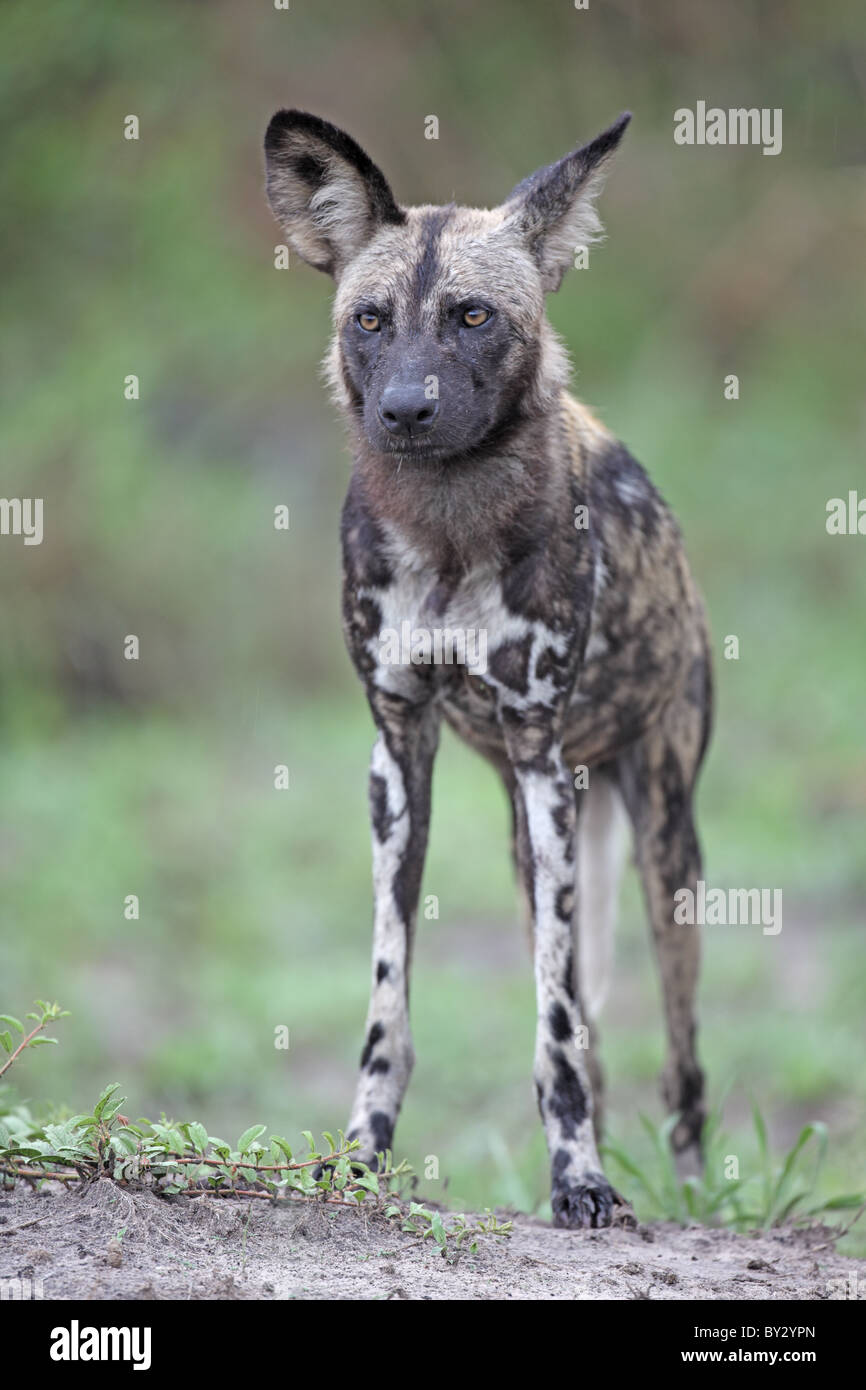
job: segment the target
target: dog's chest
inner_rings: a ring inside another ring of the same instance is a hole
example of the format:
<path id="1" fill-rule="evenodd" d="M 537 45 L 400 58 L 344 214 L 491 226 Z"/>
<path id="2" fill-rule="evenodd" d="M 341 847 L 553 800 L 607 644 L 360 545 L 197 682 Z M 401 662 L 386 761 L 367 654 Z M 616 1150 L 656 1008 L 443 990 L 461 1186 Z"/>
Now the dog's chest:
<path id="1" fill-rule="evenodd" d="M 367 644 L 373 680 L 381 689 L 415 699 L 432 688 L 443 703 L 485 721 L 501 699 L 516 709 L 531 704 L 554 704 L 567 660 L 567 637 L 510 609 L 504 600 L 501 576 L 493 564 L 480 564 L 457 579 L 439 575 L 427 559 L 408 547 L 393 545 L 391 552 L 391 582 L 385 587 L 365 591 L 362 597 L 376 605 L 377 621 Z"/>

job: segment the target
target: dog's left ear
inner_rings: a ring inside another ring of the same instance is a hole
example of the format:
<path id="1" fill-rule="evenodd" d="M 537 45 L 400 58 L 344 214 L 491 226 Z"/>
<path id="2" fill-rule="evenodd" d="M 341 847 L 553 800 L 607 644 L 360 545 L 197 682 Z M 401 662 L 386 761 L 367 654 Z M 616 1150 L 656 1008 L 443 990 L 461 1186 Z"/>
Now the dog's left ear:
<path id="1" fill-rule="evenodd" d="M 265 138 L 268 201 L 295 252 L 316 268 L 336 277 L 384 223 L 402 224 L 407 218 L 397 205 L 384 175 L 347 133 L 316 116 L 297 110 L 280 110 L 270 121 Z"/>
<path id="2" fill-rule="evenodd" d="M 545 290 L 557 290 L 566 270 L 573 265 L 576 249 L 599 239 L 602 229 L 594 204 L 603 184 L 609 162 L 631 118 L 628 111 L 596 138 L 553 164 L 539 170 L 522 181 L 510 194 L 504 205 L 509 223 L 519 229 L 540 269 Z"/>

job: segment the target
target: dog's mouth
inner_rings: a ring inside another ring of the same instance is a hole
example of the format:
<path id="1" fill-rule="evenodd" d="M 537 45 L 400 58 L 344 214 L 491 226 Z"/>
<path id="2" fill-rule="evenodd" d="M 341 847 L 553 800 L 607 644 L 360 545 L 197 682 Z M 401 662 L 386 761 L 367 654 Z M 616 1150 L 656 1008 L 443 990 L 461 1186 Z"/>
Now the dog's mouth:
<path id="1" fill-rule="evenodd" d="M 377 446 L 377 451 L 385 457 L 398 463 L 405 462 L 409 463 L 416 462 L 420 463 L 444 461 L 455 454 L 455 449 L 446 445 L 443 441 L 437 441 L 434 437 L 420 436 L 416 438 L 403 438 L 380 442 Z"/>
<path id="2" fill-rule="evenodd" d="M 368 445 L 380 459 L 391 461 L 397 464 L 416 465 L 420 468 L 434 464 L 440 465 L 478 462 L 506 444 L 511 433 L 522 417 L 514 416 L 505 421 L 485 422 L 486 427 L 477 429 L 471 439 L 464 438 L 462 431 L 437 428 L 415 434 L 390 435 L 373 429 L 363 431 Z"/>

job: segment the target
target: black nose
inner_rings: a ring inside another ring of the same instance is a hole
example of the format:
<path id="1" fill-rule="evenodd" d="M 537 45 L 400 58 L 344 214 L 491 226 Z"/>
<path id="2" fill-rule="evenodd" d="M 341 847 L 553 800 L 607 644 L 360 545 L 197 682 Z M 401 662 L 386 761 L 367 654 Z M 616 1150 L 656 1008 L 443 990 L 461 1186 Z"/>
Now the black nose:
<path id="1" fill-rule="evenodd" d="M 424 385 L 419 384 L 388 386 L 383 393 L 378 406 L 378 414 L 383 424 L 392 434 L 413 437 L 429 431 L 432 427 L 439 412 L 439 401 L 426 397 Z"/>

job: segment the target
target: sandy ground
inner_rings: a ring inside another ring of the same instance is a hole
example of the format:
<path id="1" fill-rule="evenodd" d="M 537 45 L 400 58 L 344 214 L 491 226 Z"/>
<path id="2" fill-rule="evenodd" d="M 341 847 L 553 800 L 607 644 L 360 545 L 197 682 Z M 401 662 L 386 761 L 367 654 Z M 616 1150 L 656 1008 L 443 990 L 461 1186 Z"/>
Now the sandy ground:
<path id="1" fill-rule="evenodd" d="M 183 1198 L 167 1201 L 149 1193 L 128 1193 L 105 1180 L 80 1191 L 31 1191 L 23 1186 L 0 1196 L 0 1279 L 30 1280 L 44 1299 L 280 1300 L 285 1299 L 627 1299 L 838 1299 L 842 1280 L 853 1271 L 865 1290 L 864 1263 L 836 1255 L 826 1230 L 782 1231 L 756 1236 L 669 1225 L 581 1232 L 559 1231 L 529 1217 L 516 1217 L 511 1237 L 482 1237 L 476 1255 L 465 1249 L 445 1260 L 431 1244 L 404 1233 L 376 1213 L 295 1202 L 275 1208 L 266 1202 Z"/>

